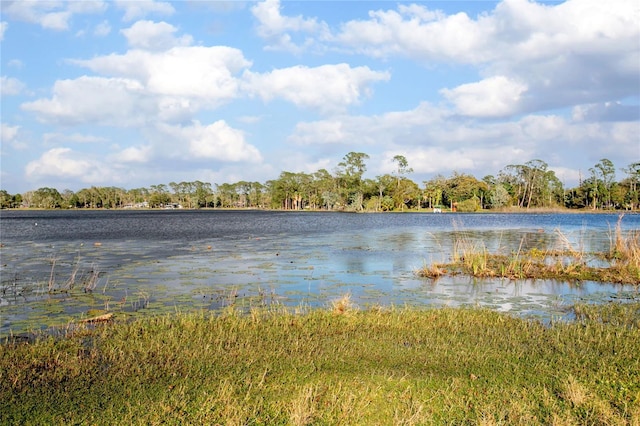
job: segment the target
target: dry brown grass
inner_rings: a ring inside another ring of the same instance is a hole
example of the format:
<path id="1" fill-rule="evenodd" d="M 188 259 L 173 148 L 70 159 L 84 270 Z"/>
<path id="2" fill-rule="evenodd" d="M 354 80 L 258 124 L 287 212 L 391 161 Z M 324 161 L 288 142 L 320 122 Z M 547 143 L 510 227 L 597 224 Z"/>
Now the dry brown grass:
<path id="1" fill-rule="evenodd" d="M 347 293 L 340 297 L 341 298 L 336 299 L 331 302 L 332 312 L 336 314 L 345 314 L 355 310 L 357 308 L 351 298 L 351 294 Z"/>
<path id="2" fill-rule="evenodd" d="M 489 253 L 483 243 L 474 241 L 463 233 L 454 243 L 451 264 L 436 263 L 426 265 L 415 273 L 424 278 L 436 279 L 445 274 L 464 274 L 480 278 L 533 279 L 553 279 L 567 281 L 593 281 L 640 285 L 640 231 L 623 232 L 621 228 L 621 215 L 615 228 L 611 235 L 609 253 L 585 253 L 583 246 L 576 248 L 561 231 L 556 230 L 557 242 L 555 247 L 533 248 L 524 252 L 521 244 L 517 251 L 509 254 Z M 595 259 L 609 261 L 607 266 L 591 266 L 590 261 Z"/>

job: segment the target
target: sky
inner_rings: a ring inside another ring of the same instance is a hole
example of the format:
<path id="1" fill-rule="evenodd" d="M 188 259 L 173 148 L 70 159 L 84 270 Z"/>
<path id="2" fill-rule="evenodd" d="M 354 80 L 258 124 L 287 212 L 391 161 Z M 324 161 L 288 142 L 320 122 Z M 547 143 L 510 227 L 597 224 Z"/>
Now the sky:
<path id="1" fill-rule="evenodd" d="M 640 160 L 640 3 L 634 0 L 500 1 L 187 1 L 0 1 L 1 149 L 0 188 L 14 194 L 45 187 L 75 191 L 93 186 L 115 186 L 127 189 L 194 180 L 216 184 L 277 179 L 282 171 L 312 173 L 324 168 L 331 173 L 350 151 L 368 154 L 366 178 L 395 171 L 394 155 L 404 155 L 413 172 L 406 176 L 419 184 L 440 174 L 467 173 L 479 178 L 498 174 L 504 167 L 537 159 L 545 161 L 565 185 L 573 188 L 603 157 L 614 162 L 619 180 L 626 175 L 620 170 Z"/>

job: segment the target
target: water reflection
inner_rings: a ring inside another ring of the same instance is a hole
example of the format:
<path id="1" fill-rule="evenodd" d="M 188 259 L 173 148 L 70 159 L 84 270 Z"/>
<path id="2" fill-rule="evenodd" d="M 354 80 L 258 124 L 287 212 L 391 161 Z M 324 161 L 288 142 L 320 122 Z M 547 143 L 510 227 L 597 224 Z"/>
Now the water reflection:
<path id="1" fill-rule="evenodd" d="M 67 322 L 92 310 L 103 310 L 140 315 L 191 309 L 216 309 L 229 303 L 306 305 L 321 306 L 348 292 L 358 305 L 395 305 L 480 306 L 545 319 L 565 316 L 567 307 L 574 303 L 639 299 L 636 287 L 587 282 L 579 284 L 545 281 L 480 280 L 462 276 L 446 276 L 434 281 L 418 278 L 414 272 L 426 264 L 449 261 L 457 243 L 462 239 L 492 252 L 510 253 L 534 248 L 559 249 L 571 248 L 583 252 L 607 250 L 610 243 L 610 225 L 618 216 L 516 215 L 375 215 L 307 214 L 155 213 L 131 214 L 126 217 L 111 214 L 72 218 L 55 214 L 55 226 L 48 223 L 46 215 L 37 220 L 47 225 L 37 231 L 30 229 L 32 217 L 20 222 L 3 222 L 0 297 L 0 335 Z M 82 291 L 82 283 L 96 268 L 101 272 L 96 288 L 89 292 Z M 625 229 L 640 229 L 640 217 L 631 215 Z M 63 289 L 74 269 L 78 268 L 75 288 Z M 101 240 L 86 237 L 91 227 L 98 228 Z M 79 238 L 70 229 L 81 229 Z"/>

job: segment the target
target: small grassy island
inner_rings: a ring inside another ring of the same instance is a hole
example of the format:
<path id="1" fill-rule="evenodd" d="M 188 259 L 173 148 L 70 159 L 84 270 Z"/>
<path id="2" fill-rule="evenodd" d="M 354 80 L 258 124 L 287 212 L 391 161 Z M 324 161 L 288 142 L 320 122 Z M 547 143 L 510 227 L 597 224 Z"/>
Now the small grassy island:
<path id="1" fill-rule="evenodd" d="M 435 263 L 426 266 L 416 272 L 422 277 L 435 279 L 446 274 L 464 274 L 481 278 L 530 279 L 548 279 L 574 282 L 589 281 L 640 285 L 640 231 L 632 231 L 623 236 L 620 225 L 620 217 L 608 251 L 601 253 L 587 253 L 574 247 L 558 230 L 558 239 L 564 243 L 562 249 L 533 248 L 526 251 L 520 250 L 510 253 L 489 253 L 482 243 L 464 237 L 464 232 L 454 245 L 451 263 Z"/>

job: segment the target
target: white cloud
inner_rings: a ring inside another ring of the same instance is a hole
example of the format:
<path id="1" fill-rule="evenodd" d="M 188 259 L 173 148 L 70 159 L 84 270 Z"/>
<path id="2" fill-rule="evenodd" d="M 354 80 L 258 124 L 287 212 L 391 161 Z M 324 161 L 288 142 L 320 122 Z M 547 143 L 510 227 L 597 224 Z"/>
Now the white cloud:
<path id="1" fill-rule="evenodd" d="M 26 85 L 19 80 L 15 78 L 3 76 L 0 79 L 0 95 L 2 96 L 17 95 L 21 93 Z"/>
<path id="2" fill-rule="evenodd" d="M 551 165 L 592 164 L 601 158 L 616 158 L 627 159 L 640 158 L 640 148 L 637 122 L 590 123 L 569 121 L 559 115 L 527 115 L 516 121 L 501 122 L 464 119 L 424 102 L 413 110 L 392 112 L 376 116 L 344 116 L 312 122 L 299 123 L 289 140 L 293 143 L 313 147 L 323 146 L 322 151 L 339 153 L 349 151 L 376 152 L 383 151 L 383 158 L 404 152 L 416 174 L 439 173 L 450 173 L 455 170 L 475 174 L 479 178 L 486 174 L 494 174 L 509 164 L 521 164 L 535 158 L 543 159 Z M 387 164 L 384 168 L 381 158 L 378 169 L 369 169 L 372 174 L 389 172 Z M 567 179 L 574 176 L 566 172 Z"/>
<path id="3" fill-rule="evenodd" d="M 61 80 L 56 82 L 53 88 L 53 96 L 49 99 L 41 99 L 23 104 L 22 109 L 34 112 L 44 121 L 59 121 L 66 124 L 92 123 L 122 127 L 137 126 L 156 121 L 189 122 L 200 109 L 216 107 L 240 96 L 238 79 L 234 75 L 250 64 L 237 49 L 220 46 L 212 47 L 176 47 L 164 52 L 151 52 L 140 50 L 132 50 L 123 55 L 113 55 L 98 57 L 88 60 L 76 60 L 72 62 L 109 77 L 84 76 L 73 80 Z"/>
<path id="4" fill-rule="evenodd" d="M 40 25 L 42 28 L 60 31 L 68 30 L 70 26 L 70 20 L 74 14 L 91 14 L 100 13 L 106 10 L 106 3 L 102 1 L 86 1 L 71 1 L 67 2 L 53 1 L 2 1 L 2 12 L 13 19 Z"/>
<path id="5" fill-rule="evenodd" d="M 63 133 L 43 133 L 42 139 L 45 144 L 69 143 L 69 142 L 85 144 L 83 143 L 99 143 L 106 142 L 108 139 L 101 137 L 74 132 L 69 134 Z"/>
<path id="6" fill-rule="evenodd" d="M 447 16 L 440 12 L 416 5 L 400 6 L 398 10 L 374 11 L 369 12 L 369 20 L 348 21 L 342 25 L 339 32 L 334 35 L 333 40 L 341 46 L 375 57 L 404 56 L 412 58 L 420 62 L 428 63 L 434 60 L 474 63 L 488 60 L 484 47 L 491 33 L 491 28 L 483 25 L 484 19 L 475 22 L 464 13 Z"/>
<path id="7" fill-rule="evenodd" d="M 28 179 L 36 179 L 48 177 L 81 178 L 82 181 L 89 182 L 95 179 L 99 176 L 101 167 L 99 163 L 90 161 L 79 156 L 70 149 L 62 148 L 54 148 L 45 152 L 36 160 L 29 162 L 24 169 Z"/>
<path id="8" fill-rule="evenodd" d="M 637 77 L 640 70 L 640 4 L 632 1 L 569 0 L 559 3 L 538 3 L 527 0 L 503 0 L 491 11 L 472 17 L 462 12 L 450 15 L 419 4 L 399 5 L 396 9 L 370 11 L 368 19 L 346 21 L 338 28 L 328 29 L 311 18 L 284 16 L 278 1 L 267 1 L 254 6 L 253 12 L 260 22 L 261 35 L 293 44 L 291 33 L 302 30 L 302 23 L 307 23 L 306 32 L 317 37 L 295 46 L 324 44 L 324 48 L 362 54 L 377 58 L 405 57 L 430 67 L 437 63 L 469 64 L 479 68 L 483 79 L 448 91 L 462 110 L 472 115 L 506 115 L 513 113 L 541 111 L 586 103 L 613 101 L 637 95 L 640 85 Z M 483 95 L 490 86 L 498 86 L 499 93 L 491 98 L 490 106 L 496 106 L 501 112 L 482 113 L 488 102 Z"/>
<path id="9" fill-rule="evenodd" d="M 251 94 L 256 95 L 266 101 L 276 98 L 282 98 L 300 107 L 317 109 L 323 112 L 343 111 L 348 106 L 356 104 L 364 97 L 369 95 L 368 85 L 373 82 L 390 80 L 390 73 L 373 71 L 366 67 L 351 67 L 347 64 L 338 64 L 336 65 L 326 65 L 313 68 L 301 66 L 279 69 L 263 74 L 246 71 L 243 76 L 246 83 L 245 90 Z"/>
<path id="10" fill-rule="evenodd" d="M 174 33 L 178 30 L 174 26 L 164 22 L 145 21 L 138 21 L 131 27 L 127 29 L 121 30 L 127 39 L 129 44 L 132 48 L 155 51 L 164 50 L 177 46 L 187 46 L 193 43 L 193 38 L 189 35 L 185 35 L 179 38 L 174 37 Z"/>
<path id="11" fill-rule="evenodd" d="M 518 113 L 521 108 L 521 100 L 522 96 L 527 90 L 527 85 L 511 80 L 504 76 L 496 76 L 474 83 L 464 84 L 452 89 L 444 89 L 440 92 L 457 107 L 457 111 L 464 115 L 479 117 L 499 117 L 512 115 Z"/>
<path id="12" fill-rule="evenodd" d="M 2 143 L 2 145 L 10 143 L 14 141 L 21 126 L 10 126 L 4 123 L 0 123 L 0 140 Z"/>
<path id="13" fill-rule="evenodd" d="M 19 151 L 23 151 L 29 148 L 28 142 L 25 142 L 23 134 L 24 132 L 20 130 L 22 126 L 12 126 L 5 123 L 0 123 L 0 149 L 4 151 L 10 147 L 14 150 Z M 6 167 L 7 163 L 2 164 Z M 4 156 L 5 152 L 3 152 Z"/>
<path id="14" fill-rule="evenodd" d="M 318 36 L 322 38 L 328 36 L 328 27 L 326 23 L 320 22 L 313 18 L 304 18 L 300 16 L 291 17 L 281 15 L 281 4 L 279 0 L 265 0 L 267 1 L 257 3 L 251 8 L 251 12 L 258 21 L 257 31 L 259 35 L 267 40 L 271 43 L 267 48 L 274 50 L 283 50 L 296 52 L 300 50 L 298 46 L 293 42 L 291 33 L 300 33 Z M 308 39 L 303 44 L 308 44 L 312 40 Z"/>
<path id="15" fill-rule="evenodd" d="M 169 2 L 161 2 L 150 0 L 116 0 L 116 8 L 126 11 L 123 17 L 123 21 L 130 21 L 147 16 L 149 14 L 158 14 L 168 16 L 174 14 L 175 10 Z"/>
<path id="16" fill-rule="evenodd" d="M 575 106 L 572 111 L 572 118 L 576 121 L 589 121 L 593 122 L 600 121 L 640 121 L 640 107 L 636 105 L 624 105 L 619 102 L 604 102 L 606 103 L 579 105 Z"/>
<path id="17" fill-rule="evenodd" d="M 154 53 L 140 50 L 132 50 L 123 55 L 113 55 L 98 57 L 88 60 L 77 60 L 73 62 L 101 74 L 137 80 L 148 93 L 171 96 L 197 98 L 209 105 L 216 105 L 237 97 L 238 83 L 234 75 L 252 64 L 244 58 L 240 50 L 222 46 L 204 47 L 194 46 L 192 47 L 175 47 L 167 51 Z"/>
<path id="18" fill-rule="evenodd" d="M 148 162 L 152 153 L 152 148 L 149 144 L 144 146 L 135 146 L 126 148 L 117 154 L 112 156 L 113 160 L 118 162 L 129 163 L 144 163 Z"/>
<path id="19" fill-rule="evenodd" d="M 41 16 L 39 20 L 40 25 L 44 28 L 56 30 L 65 30 L 69 29 L 69 21 L 72 15 L 70 11 L 62 11 L 60 12 L 55 12 L 47 13 Z"/>
<path id="20" fill-rule="evenodd" d="M 94 35 L 98 37 L 103 37 L 108 35 L 111 31 L 111 27 L 108 21 L 104 19 L 104 21 L 95 26 L 94 33 Z"/>
<path id="21" fill-rule="evenodd" d="M 4 39 L 4 35 L 8 27 L 8 23 L 4 21 L 3 21 L 1 22 L 0 23 L 0 41 L 3 41 Z"/>
<path id="22" fill-rule="evenodd" d="M 128 126 L 141 125 L 153 117 L 157 111 L 157 106 L 142 93 L 143 88 L 138 82 L 131 79 L 91 77 L 84 76 L 74 80 L 58 80 L 53 87 L 53 95 L 51 99 L 42 99 L 22 104 L 21 109 L 28 111 L 35 112 L 42 121 L 47 121 L 70 125 L 86 123 L 120 126 Z"/>
<path id="23" fill-rule="evenodd" d="M 194 121 L 190 126 L 179 126 L 163 125 L 157 126 L 161 132 L 172 139 L 176 147 L 187 147 L 187 150 L 180 150 L 180 155 L 188 159 L 203 159 L 225 161 L 258 163 L 262 161 L 261 155 L 257 148 L 247 143 L 242 131 L 232 128 L 222 119 L 211 124 L 203 126 L 200 122 Z"/>
<path id="24" fill-rule="evenodd" d="M 393 112 L 372 116 L 350 116 L 346 115 L 329 119 L 310 122 L 301 122 L 297 124 L 293 133 L 289 139 L 292 143 L 301 145 L 320 144 L 342 144 L 346 146 L 352 145 L 356 142 L 361 145 L 383 145 L 398 142 L 413 144 L 421 143 L 425 140 L 430 140 L 431 135 L 447 122 L 449 114 L 425 102 L 420 104 L 414 110 Z"/>
<path id="25" fill-rule="evenodd" d="M 8 61 L 8 66 L 14 68 L 18 69 L 22 69 L 24 65 L 22 61 L 18 59 L 13 59 Z"/>

